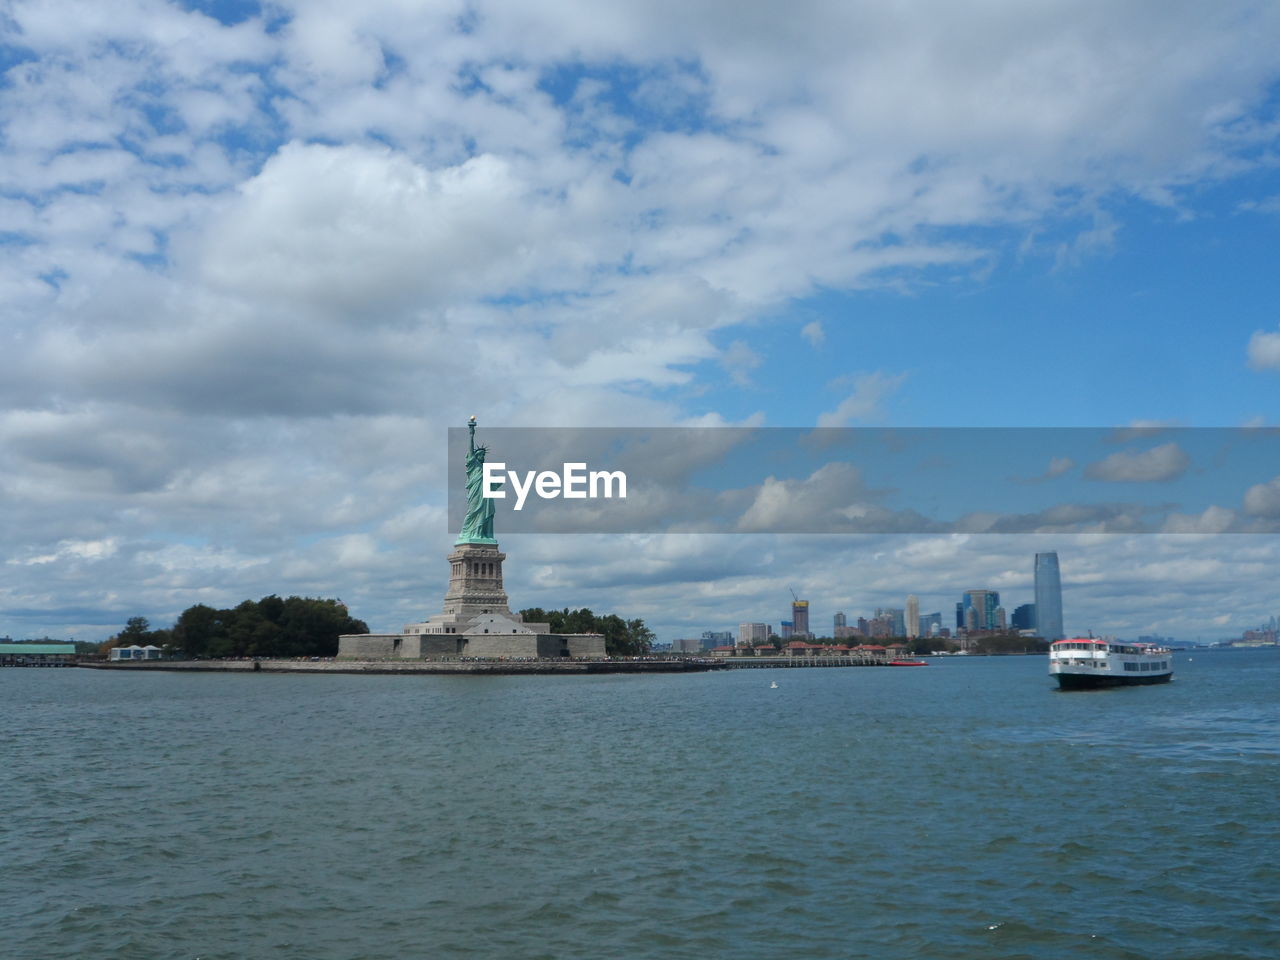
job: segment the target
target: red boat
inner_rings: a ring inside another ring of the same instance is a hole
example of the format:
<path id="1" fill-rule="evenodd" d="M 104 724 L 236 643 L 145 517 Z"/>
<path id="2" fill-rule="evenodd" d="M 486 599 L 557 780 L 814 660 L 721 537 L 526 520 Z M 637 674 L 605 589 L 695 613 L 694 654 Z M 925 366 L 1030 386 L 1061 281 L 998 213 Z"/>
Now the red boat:
<path id="1" fill-rule="evenodd" d="M 910 660 L 896 659 L 888 662 L 888 666 L 899 666 L 903 667 L 912 666 L 926 666 L 928 665 L 927 661 L 919 660 Z"/>

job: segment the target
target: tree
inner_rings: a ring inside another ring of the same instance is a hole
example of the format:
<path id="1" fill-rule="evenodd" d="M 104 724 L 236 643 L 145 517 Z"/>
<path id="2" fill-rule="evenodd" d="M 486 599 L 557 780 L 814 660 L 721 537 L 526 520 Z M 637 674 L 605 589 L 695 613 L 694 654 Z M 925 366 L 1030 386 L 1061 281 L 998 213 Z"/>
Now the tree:
<path id="1" fill-rule="evenodd" d="M 143 634 L 147 641 L 160 645 L 170 642 L 189 656 L 202 657 L 263 656 L 270 657 L 331 656 L 337 653 L 338 635 L 346 633 L 368 633 L 368 626 L 362 621 L 351 617 L 341 601 L 293 596 L 283 600 L 274 594 L 257 601 L 245 600 L 233 608 L 219 610 L 200 603 L 182 612 L 171 631 L 155 631 Z M 145 618 L 134 618 L 146 628 Z"/>
<path id="2" fill-rule="evenodd" d="M 549 624 L 552 633 L 597 633 L 604 635 L 606 652 L 609 656 L 635 656 L 646 655 L 651 651 L 654 635 L 641 619 L 625 620 L 615 614 L 597 616 L 588 607 L 572 611 L 567 607 L 559 611 L 547 611 L 541 608 L 528 608 L 519 612 L 526 622 L 544 622 Z"/>
<path id="3" fill-rule="evenodd" d="M 150 631 L 150 625 L 147 617 L 135 616 L 128 620 L 125 629 L 117 635 L 122 645 L 140 644 Z"/>
<path id="4" fill-rule="evenodd" d="M 215 650 L 226 649 L 226 629 L 220 611 L 204 604 L 197 604 L 184 611 L 179 617 L 173 629 L 174 644 L 189 656 L 200 657 L 226 655 Z"/>

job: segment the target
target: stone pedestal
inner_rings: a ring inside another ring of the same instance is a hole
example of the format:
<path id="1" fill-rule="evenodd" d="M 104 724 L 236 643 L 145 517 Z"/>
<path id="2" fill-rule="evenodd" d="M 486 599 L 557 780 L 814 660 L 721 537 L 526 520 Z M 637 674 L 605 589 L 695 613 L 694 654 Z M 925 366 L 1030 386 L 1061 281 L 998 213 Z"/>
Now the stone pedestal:
<path id="1" fill-rule="evenodd" d="M 502 564 L 507 556 L 495 545 L 466 543 L 457 545 L 448 558 L 450 573 L 449 587 L 444 598 L 443 611 L 446 615 L 468 618 L 485 614 L 499 614 L 512 617 L 503 585 Z"/>
<path id="2" fill-rule="evenodd" d="M 400 635 L 345 635 L 339 638 L 339 659 L 453 659 L 461 657 L 482 659 L 601 658 L 605 657 L 604 638 L 598 635 L 553 635 L 548 623 L 526 623 L 510 609 L 503 583 L 502 563 L 507 558 L 496 543 L 458 543 L 448 557 L 450 577 L 442 612 L 418 623 L 407 624 Z"/>

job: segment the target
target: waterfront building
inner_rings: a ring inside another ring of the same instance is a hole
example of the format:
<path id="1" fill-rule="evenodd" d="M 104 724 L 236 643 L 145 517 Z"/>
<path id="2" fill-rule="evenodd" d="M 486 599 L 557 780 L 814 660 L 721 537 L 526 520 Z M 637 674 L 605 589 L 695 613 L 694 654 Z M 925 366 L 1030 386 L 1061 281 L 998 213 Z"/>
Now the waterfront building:
<path id="1" fill-rule="evenodd" d="M 1016 630 L 1035 630 L 1037 627 L 1035 603 L 1019 605 L 1014 609 L 1011 620 L 1011 627 Z"/>
<path id="2" fill-rule="evenodd" d="M 906 612 L 905 635 L 912 638 L 920 636 L 921 630 L 919 608 L 919 598 L 915 595 L 908 595 L 906 603 Z"/>
<path id="3" fill-rule="evenodd" d="M 1040 636 L 1052 642 L 1064 638 L 1062 598 L 1062 592 L 1058 556 L 1056 552 L 1036 553 L 1034 569 L 1035 591 L 1036 625 Z"/>
<path id="4" fill-rule="evenodd" d="M 757 622 L 741 623 L 738 629 L 738 646 L 751 646 L 768 641 L 771 632 L 769 624 Z"/>
<path id="5" fill-rule="evenodd" d="M 920 617 L 919 629 L 922 636 L 937 636 L 942 630 L 942 616 L 941 612 L 933 612 Z"/>
<path id="6" fill-rule="evenodd" d="M 1241 639 L 1235 642 L 1235 646 L 1277 646 L 1277 631 L 1266 628 L 1260 628 L 1243 631 Z"/>
<path id="7" fill-rule="evenodd" d="M 833 622 L 833 636 L 838 636 L 839 634 L 835 632 L 847 626 L 847 620 L 845 612 L 838 612 L 834 615 Z"/>
<path id="8" fill-rule="evenodd" d="M 782 620 L 780 624 L 780 635 L 783 640 L 790 640 L 795 634 L 794 623 L 791 621 Z"/>
<path id="9" fill-rule="evenodd" d="M 709 649 L 723 645 L 732 645 L 734 642 L 734 634 L 730 631 L 704 631 L 701 635 L 705 647 Z"/>
<path id="10" fill-rule="evenodd" d="M 681 638 L 675 639 L 672 643 L 672 650 L 676 653 L 692 654 L 702 652 L 703 648 L 702 642 L 700 638 Z"/>
<path id="11" fill-rule="evenodd" d="M 145 660 L 160 659 L 162 654 L 161 648 L 154 645 L 141 646 L 136 644 L 131 646 L 111 648 L 108 659 L 112 661 L 131 660 Z"/>

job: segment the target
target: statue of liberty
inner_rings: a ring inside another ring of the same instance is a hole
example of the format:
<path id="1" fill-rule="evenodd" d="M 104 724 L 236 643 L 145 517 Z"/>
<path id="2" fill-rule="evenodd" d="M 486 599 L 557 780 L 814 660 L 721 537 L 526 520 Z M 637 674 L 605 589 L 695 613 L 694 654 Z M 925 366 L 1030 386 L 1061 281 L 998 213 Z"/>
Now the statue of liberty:
<path id="1" fill-rule="evenodd" d="M 455 544 L 473 543 L 486 544 L 496 544 L 493 527 L 495 510 L 494 499 L 482 497 L 483 481 L 483 468 L 487 453 L 487 447 L 475 443 L 476 416 L 472 415 L 468 421 L 469 433 L 469 450 L 466 460 L 467 511 L 463 525 Z"/>

